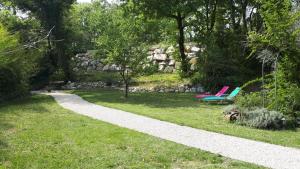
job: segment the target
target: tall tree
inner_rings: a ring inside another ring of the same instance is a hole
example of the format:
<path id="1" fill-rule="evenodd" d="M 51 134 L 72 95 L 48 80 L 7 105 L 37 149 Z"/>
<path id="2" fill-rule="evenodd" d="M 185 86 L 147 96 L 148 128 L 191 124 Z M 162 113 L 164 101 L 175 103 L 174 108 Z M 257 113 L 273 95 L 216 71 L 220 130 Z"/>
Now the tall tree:
<path id="1" fill-rule="evenodd" d="M 288 81 L 295 83 L 300 84 L 300 77 L 299 73 L 300 69 L 300 54 L 299 45 L 297 41 L 300 36 L 300 28 L 296 25 L 299 21 L 300 17 L 300 11 L 293 11 L 292 4 L 293 6 L 292 0 L 284 0 L 280 1 L 272 0 L 259 0 L 261 7 L 260 11 L 262 15 L 264 22 L 264 32 L 251 32 L 248 37 L 252 50 L 252 54 L 257 54 L 264 50 L 268 50 L 274 55 L 270 56 L 273 57 L 278 56 L 281 65 L 285 72 L 286 77 Z"/>
<path id="2" fill-rule="evenodd" d="M 50 58 L 52 64 L 54 64 L 54 67 L 62 67 L 64 71 L 66 76 L 66 80 L 71 79 L 71 72 L 69 68 L 70 52 L 69 54 L 67 50 L 68 38 L 69 34 L 64 25 L 64 19 L 75 0 L 62 0 L 64 1 L 56 0 L 44 0 L 40 1 L 32 0 L 12 0 L 11 2 L 17 6 L 20 9 L 26 12 L 30 11 L 29 15 L 32 15 L 37 18 L 40 22 L 43 28 L 48 31 L 54 27 L 51 36 L 48 37 L 48 50 L 45 56 Z M 49 76 L 49 73 L 40 73 L 44 76 Z M 47 70 L 43 70 L 47 72 L 52 72 Z"/>
<path id="3" fill-rule="evenodd" d="M 186 19 L 197 11 L 199 7 L 202 3 L 202 1 L 198 0 L 126 0 L 129 4 L 132 3 L 135 9 L 136 9 L 151 17 L 155 17 L 168 18 L 175 20 L 177 24 L 178 34 L 178 41 L 181 63 L 182 63 L 181 67 L 182 71 L 187 76 L 190 72 L 190 68 L 185 51 L 184 42 L 185 44 L 185 35 Z"/>

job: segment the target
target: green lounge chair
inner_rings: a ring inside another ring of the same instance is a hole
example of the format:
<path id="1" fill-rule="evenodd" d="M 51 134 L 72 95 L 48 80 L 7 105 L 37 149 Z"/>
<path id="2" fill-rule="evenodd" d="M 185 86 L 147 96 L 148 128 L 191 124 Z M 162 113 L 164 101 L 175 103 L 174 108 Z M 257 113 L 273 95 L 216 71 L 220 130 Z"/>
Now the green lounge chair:
<path id="1" fill-rule="evenodd" d="M 238 87 L 229 94 L 231 95 L 225 96 L 220 96 L 222 97 L 214 96 L 209 96 L 202 99 L 202 101 L 213 102 L 225 102 L 223 101 L 228 102 L 233 101 L 234 97 L 240 92 L 241 88 L 239 87 Z"/>

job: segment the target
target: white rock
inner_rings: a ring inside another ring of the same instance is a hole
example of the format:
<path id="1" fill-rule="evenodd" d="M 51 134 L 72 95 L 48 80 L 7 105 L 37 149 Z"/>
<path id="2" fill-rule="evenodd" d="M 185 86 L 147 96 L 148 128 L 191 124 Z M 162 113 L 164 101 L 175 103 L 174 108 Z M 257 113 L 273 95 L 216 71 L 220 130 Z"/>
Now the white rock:
<path id="1" fill-rule="evenodd" d="M 159 65 L 159 66 L 158 70 L 161 71 L 163 71 L 165 67 L 165 65 Z"/>
<path id="2" fill-rule="evenodd" d="M 147 58 L 149 61 L 153 61 L 154 57 L 152 54 L 151 56 L 147 56 Z"/>
<path id="3" fill-rule="evenodd" d="M 167 65 L 171 66 L 174 66 L 176 62 L 175 60 L 170 60 L 169 64 Z"/>
<path id="4" fill-rule="evenodd" d="M 172 46 L 171 46 L 167 48 L 166 53 L 169 54 L 174 53 L 175 52 L 175 48 Z"/>
<path id="5" fill-rule="evenodd" d="M 197 57 L 195 53 L 188 53 L 187 56 L 188 59 L 191 59 Z"/>
<path id="6" fill-rule="evenodd" d="M 156 60 L 165 61 L 167 59 L 167 55 L 165 54 L 154 54 L 154 55 L 153 59 Z"/>
<path id="7" fill-rule="evenodd" d="M 166 62 L 162 61 L 163 62 L 159 62 L 159 65 L 166 65 Z"/>
<path id="8" fill-rule="evenodd" d="M 196 53 L 200 51 L 201 49 L 195 46 L 194 45 L 191 49 L 191 53 L 192 52 Z"/>
<path id="9" fill-rule="evenodd" d="M 164 53 L 164 49 L 160 48 L 156 49 L 154 51 L 155 54 L 163 54 Z"/>

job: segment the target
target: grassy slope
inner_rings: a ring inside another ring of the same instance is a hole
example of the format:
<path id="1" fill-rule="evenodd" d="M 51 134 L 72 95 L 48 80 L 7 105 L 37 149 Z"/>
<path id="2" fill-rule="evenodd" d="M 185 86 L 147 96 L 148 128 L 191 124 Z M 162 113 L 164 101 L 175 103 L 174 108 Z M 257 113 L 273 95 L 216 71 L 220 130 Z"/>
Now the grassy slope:
<path id="1" fill-rule="evenodd" d="M 189 83 L 189 79 L 183 79 L 176 73 L 156 73 L 158 74 L 140 76 L 133 79 L 133 86 L 151 87 L 160 86 L 172 86 L 180 84 L 185 84 Z M 116 83 L 121 80 L 121 78 L 119 74 L 114 72 L 88 72 L 90 73 L 77 74 L 77 80 L 83 82 L 91 82 L 95 81 L 110 82 Z"/>
<path id="2" fill-rule="evenodd" d="M 98 104 L 123 110 L 171 122 L 179 124 L 221 133 L 262 141 L 275 144 L 300 148 L 300 129 L 294 131 L 290 130 L 276 131 L 261 130 L 237 125 L 225 121 L 222 114 L 222 106 L 211 105 L 207 105 L 200 103 L 193 98 L 193 94 L 176 94 L 172 93 L 168 94 L 151 93 L 137 94 L 131 94 L 129 100 L 124 100 L 122 97 L 122 93 L 118 91 L 102 90 L 96 91 L 74 91 L 78 94 L 87 100 Z"/>
<path id="3" fill-rule="evenodd" d="M 0 168 L 28 168 L 32 169 L 49 168 L 57 169 L 58 168 L 143 168 L 214 168 L 259 168 L 254 165 L 235 161 L 195 149 L 186 147 L 181 145 L 166 141 L 126 129 L 118 127 L 72 113 L 59 107 L 49 96 L 34 96 L 25 100 L 3 105 L 0 105 Z"/>
<path id="4" fill-rule="evenodd" d="M 134 79 L 134 80 L 136 83 L 132 85 L 136 85 L 144 87 L 148 87 L 163 86 L 172 86 L 180 84 L 188 84 L 190 80 L 186 79 L 182 79 L 177 73 L 158 73 L 160 74 L 156 74 L 145 76 L 141 76 Z"/>

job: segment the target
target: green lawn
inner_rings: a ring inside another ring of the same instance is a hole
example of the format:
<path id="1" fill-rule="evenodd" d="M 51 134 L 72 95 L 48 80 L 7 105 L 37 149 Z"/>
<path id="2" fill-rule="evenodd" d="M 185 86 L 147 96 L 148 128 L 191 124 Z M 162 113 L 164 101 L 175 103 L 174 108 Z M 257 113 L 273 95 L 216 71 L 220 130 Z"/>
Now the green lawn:
<path id="1" fill-rule="evenodd" d="M 190 80 L 186 79 L 182 79 L 178 73 L 158 73 L 156 74 L 150 75 L 146 75 L 134 78 L 132 84 L 134 86 L 146 87 L 167 86 L 176 86 L 179 84 L 188 84 Z M 90 82 L 101 81 L 107 83 L 114 83 L 112 84 L 118 83 L 121 79 L 119 73 L 113 72 L 87 72 L 83 73 L 77 73 L 76 76 L 76 80 L 82 82 Z"/>
<path id="2" fill-rule="evenodd" d="M 73 91 L 77 94 L 89 101 L 97 104 L 143 115 L 179 124 L 221 133 L 262 141 L 275 144 L 300 148 L 300 129 L 292 130 L 272 131 L 255 129 L 230 123 L 224 120 L 222 112 L 223 106 L 213 105 L 206 105 L 194 99 L 194 94 L 156 93 L 147 93 L 131 94 L 127 101 L 122 97 L 123 95 L 120 91 L 104 90 L 98 90 L 96 91 Z"/>
<path id="3" fill-rule="evenodd" d="M 132 84 L 142 87 L 147 87 L 164 86 L 176 86 L 179 84 L 188 84 L 190 80 L 186 79 L 182 79 L 178 73 L 158 73 L 156 74 L 146 76 L 142 76 L 135 78 L 134 77 L 135 84 Z"/>
<path id="4" fill-rule="evenodd" d="M 53 99 L 47 96 L 37 95 L 20 101 L 16 101 L 12 103 L 0 105 L 0 168 L 25 169 L 32 169 L 51 168 L 56 169 L 64 168 L 79 169 L 104 168 L 102 169 L 113 168 L 123 169 L 128 168 L 175 168 L 180 169 L 207 168 L 235 168 L 237 169 L 260 168 L 254 165 L 233 160 L 178 144 L 166 141 L 126 129 L 115 126 L 72 113 L 58 106 Z"/>

